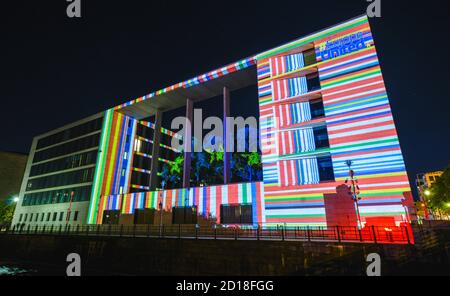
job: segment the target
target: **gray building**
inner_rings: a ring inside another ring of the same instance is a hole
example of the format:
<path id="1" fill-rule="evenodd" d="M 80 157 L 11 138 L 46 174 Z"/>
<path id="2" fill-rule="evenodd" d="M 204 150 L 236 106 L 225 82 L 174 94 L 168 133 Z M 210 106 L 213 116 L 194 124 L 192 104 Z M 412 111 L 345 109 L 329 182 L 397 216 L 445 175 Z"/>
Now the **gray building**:
<path id="1" fill-rule="evenodd" d="M 90 199 L 93 178 L 98 152 L 104 113 L 100 113 L 35 137 L 33 140 L 21 187 L 12 225 L 16 226 L 29 227 L 51 225 L 58 227 L 60 225 L 81 225 L 85 223 Z"/>

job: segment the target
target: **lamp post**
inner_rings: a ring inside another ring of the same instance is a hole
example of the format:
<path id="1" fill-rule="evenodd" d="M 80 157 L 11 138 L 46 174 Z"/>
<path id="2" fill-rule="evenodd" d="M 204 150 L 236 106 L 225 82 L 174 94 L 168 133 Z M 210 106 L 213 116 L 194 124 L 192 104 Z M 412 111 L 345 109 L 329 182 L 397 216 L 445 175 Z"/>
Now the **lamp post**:
<path id="1" fill-rule="evenodd" d="M 350 160 L 348 160 L 345 162 L 349 169 L 349 176 L 345 181 L 346 185 L 349 180 L 351 183 L 350 188 L 353 200 L 355 204 L 356 211 L 358 222 L 358 228 L 360 229 L 362 228 L 362 224 L 360 214 L 359 208 L 358 201 L 360 198 L 358 196 L 359 192 L 359 188 L 357 178 L 355 178 L 354 173 L 354 172 L 351 168 L 351 166 L 353 162 Z"/>
<path id="2" fill-rule="evenodd" d="M 160 200 L 159 204 L 160 212 L 160 237 L 162 237 L 163 218 L 163 194 L 165 186 L 165 180 L 162 180 L 161 184 L 162 186 L 162 190 L 160 192 Z"/>
<path id="3" fill-rule="evenodd" d="M 71 209 L 74 195 L 74 191 L 71 191 L 70 196 L 70 200 L 68 209 L 66 217 L 66 226 L 68 225 L 71 212 Z"/>

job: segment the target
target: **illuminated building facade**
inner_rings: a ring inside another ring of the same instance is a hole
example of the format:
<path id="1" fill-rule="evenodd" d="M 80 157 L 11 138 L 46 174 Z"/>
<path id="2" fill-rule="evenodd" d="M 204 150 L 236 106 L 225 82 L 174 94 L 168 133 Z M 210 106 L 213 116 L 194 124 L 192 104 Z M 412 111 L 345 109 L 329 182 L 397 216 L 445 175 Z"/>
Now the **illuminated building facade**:
<path id="1" fill-rule="evenodd" d="M 138 223 L 147 219 L 138 216 L 161 207 L 175 217 L 176 208 L 192 207 L 201 219 L 222 224 L 329 226 L 337 221 L 343 222 L 339 215 L 349 214 L 348 225 L 355 225 L 357 218 L 362 225 L 396 225 L 409 220 L 402 201 L 411 191 L 373 39 L 367 17 L 362 16 L 199 76 L 125 103 L 100 114 L 34 139 L 13 224 L 66 223 L 73 224 Z M 187 119 L 192 119 L 193 103 L 223 95 L 224 119 L 229 115 L 229 103 L 234 91 L 256 84 L 259 107 L 263 178 L 262 182 L 231 184 L 229 180 L 229 153 L 224 156 L 224 184 L 192 188 L 189 183 L 190 153 L 184 153 L 183 188 L 162 190 L 158 175 L 160 164 L 171 161 L 183 151 L 170 148 L 171 137 L 192 138 L 191 131 L 181 136 L 161 127 L 163 112 L 185 106 Z M 346 161 L 351 161 L 351 169 L 355 172 L 358 185 L 358 213 L 354 215 L 355 205 L 353 201 L 335 202 L 340 192 L 336 188 L 346 182 L 349 172 Z"/>

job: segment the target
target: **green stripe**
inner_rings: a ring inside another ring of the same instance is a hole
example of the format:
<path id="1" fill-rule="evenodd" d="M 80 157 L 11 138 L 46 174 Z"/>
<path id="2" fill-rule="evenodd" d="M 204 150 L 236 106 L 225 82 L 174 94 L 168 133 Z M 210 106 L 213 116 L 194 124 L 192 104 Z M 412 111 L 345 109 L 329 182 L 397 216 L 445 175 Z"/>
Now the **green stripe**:
<path id="1" fill-rule="evenodd" d="M 321 83 L 324 89 L 335 85 L 340 84 L 354 80 L 365 77 L 370 76 L 376 74 L 381 74 L 381 71 L 379 70 L 375 70 L 366 73 L 354 76 L 349 78 L 343 79 L 339 79 L 338 81 L 327 83 L 325 82 Z"/>
<path id="2" fill-rule="evenodd" d="M 376 197 L 383 196 L 398 195 L 402 195 L 404 191 L 404 190 L 399 189 L 401 190 L 395 191 L 384 192 L 378 193 L 362 193 L 361 192 L 360 197 Z"/>
<path id="3" fill-rule="evenodd" d="M 325 111 L 332 111 L 332 110 L 355 105 L 367 103 L 373 101 L 379 100 L 380 99 L 387 98 L 386 94 L 385 95 L 375 97 L 367 99 L 360 100 L 362 99 L 357 99 L 354 101 L 349 102 L 344 104 L 340 104 L 335 106 L 325 107 Z"/>
<path id="4" fill-rule="evenodd" d="M 247 202 L 247 184 L 245 183 L 243 184 L 242 185 L 242 189 L 243 199 L 243 203 L 246 204 Z"/>
<path id="5" fill-rule="evenodd" d="M 108 138 L 110 131 L 112 119 L 113 109 L 110 109 L 105 112 L 102 131 L 100 139 L 100 151 L 98 152 L 100 155 L 97 160 L 95 172 L 95 178 L 93 182 L 94 186 L 93 185 L 91 196 L 87 220 L 87 224 L 91 224 L 95 223 L 97 217 L 98 205 L 99 187 L 101 187 L 103 176 L 104 165 L 106 160 L 107 153 L 104 151 L 107 146 Z"/>
<path id="6" fill-rule="evenodd" d="M 393 139 L 383 140 L 357 144 L 343 146 L 339 147 L 331 148 L 331 152 L 334 152 L 342 149 L 355 148 L 360 147 L 373 145 L 377 144 L 398 143 L 398 139 L 396 138 Z"/>

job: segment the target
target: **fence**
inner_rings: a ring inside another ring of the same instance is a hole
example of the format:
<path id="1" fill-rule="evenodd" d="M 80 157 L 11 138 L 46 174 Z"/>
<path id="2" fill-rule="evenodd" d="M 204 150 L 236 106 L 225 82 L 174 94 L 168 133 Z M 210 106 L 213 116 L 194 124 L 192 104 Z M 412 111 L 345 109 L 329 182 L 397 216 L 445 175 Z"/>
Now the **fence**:
<path id="1" fill-rule="evenodd" d="M 284 241 L 288 240 L 307 241 L 375 243 L 386 244 L 415 244 L 410 226 L 393 227 L 373 226 L 369 226 L 362 228 L 345 226 L 325 227 L 264 226 L 243 228 L 239 227 L 208 226 L 188 225 L 183 225 L 134 225 L 130 226 L 120 225 L 88 225 L 72 227 L 70 225 L 66 226 L 34 226 L 6 229 L 3 234 L 51 235 L 90 236 L 146 237 L 153 238 L 196 239 L 212 239 L 219 240 L 223 239 L 232 240 L 273 240 Z"/>

